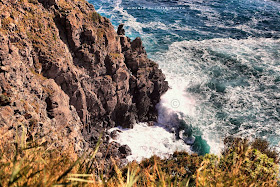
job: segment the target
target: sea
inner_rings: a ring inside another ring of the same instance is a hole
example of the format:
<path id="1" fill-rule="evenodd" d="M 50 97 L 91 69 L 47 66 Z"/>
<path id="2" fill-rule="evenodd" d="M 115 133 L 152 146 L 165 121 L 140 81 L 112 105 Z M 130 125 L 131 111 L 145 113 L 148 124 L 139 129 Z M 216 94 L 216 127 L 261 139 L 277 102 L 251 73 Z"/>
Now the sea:
<path id="1" fill-rule="evenodd" d="M 143 123 L 134 124 L 133 129 L 122 129 L 120 126 L 109 131 L 118 129 L 120 133 L 116 141 L 122 144 L 126 144 L 132 149 L 132 155 L 128 156 L 128 160 L 140 161 L 153 155 L 157 155 L 163 158 L 167 157 L 175 151 L 185 151 L 202 155 L 209 153 L 220 154 L 223 149 L 223 139 L 229 136 L 242 137 L 250 139 L 259 138 L 269 141 L 272 147 L 280 151 L 280 2 L 268 0 L 88 0 L 102 16 L 109 18 L 116 29 L 121 22 L 125 25 L 126 35 L 132 39 L 141 37 L 149 58 L 157 62 L 165 75 L 170 88 L 161 98 L 161 102 L 157 105 L 159 118 L 154 127 Z"/>

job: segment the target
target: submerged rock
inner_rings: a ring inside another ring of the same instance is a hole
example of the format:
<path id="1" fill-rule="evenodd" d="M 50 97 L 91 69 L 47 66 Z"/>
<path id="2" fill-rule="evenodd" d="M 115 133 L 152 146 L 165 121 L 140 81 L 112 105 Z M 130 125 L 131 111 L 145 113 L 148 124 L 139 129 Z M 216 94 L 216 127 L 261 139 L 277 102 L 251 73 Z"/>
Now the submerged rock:
<path id="1" fill-rule="evenodd" d="M 123 145 L 119 147 L 119 151 L 124 158 L 129 155 L 131 155 L 131 150 L 128 145 Z"/>
<path id="2" fill-rule="evenodd" d="M 183 141 L 188 145 L 193 145 L 195 142 L 195 137 L 193 136 L 188 136 L 190 137 L 183 138 Z"/>

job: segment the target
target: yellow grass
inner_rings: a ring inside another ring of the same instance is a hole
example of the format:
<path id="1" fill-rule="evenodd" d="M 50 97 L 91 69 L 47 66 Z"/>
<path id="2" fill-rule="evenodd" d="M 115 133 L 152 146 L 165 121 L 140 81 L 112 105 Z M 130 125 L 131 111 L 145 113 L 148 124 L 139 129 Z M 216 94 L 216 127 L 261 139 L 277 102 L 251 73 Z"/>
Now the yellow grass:
<path id="1" fill-rule="evenodd" d="M 38 140 L 31 142 L 26 142 L 25 130 L 22 130 L 21 135 L 18 135 L 14 141 L 1 138 L 0 147 L 0 184 L 3 186 L 50 186 L 54 185 L 87 186 L 110 186 L 114 187 L 151 186 L 253 186 L 277 186 L 278 176 L 278 166 L 273 159 L 255 149 L 250 145 L 239 144 L 238 147 L 230 147 L 224 151 L 224 154 L 220 157 L 213 155 L 198 156 L 185 153 L 176 152 L 171 158 L 163 160 L 155 156 L 140 163 L 133 162 L 122 168 L 118 167 L 116 161 L 112 159 L 113 172 L 103 174 L 105 170 L 103 171 L 94 167 L 95 158 L 100 142 L 96 145 L 96 149 L 91 154 L 78 157 L 70 147 L 66 150 L 48 148 L 43 140 Z"/>

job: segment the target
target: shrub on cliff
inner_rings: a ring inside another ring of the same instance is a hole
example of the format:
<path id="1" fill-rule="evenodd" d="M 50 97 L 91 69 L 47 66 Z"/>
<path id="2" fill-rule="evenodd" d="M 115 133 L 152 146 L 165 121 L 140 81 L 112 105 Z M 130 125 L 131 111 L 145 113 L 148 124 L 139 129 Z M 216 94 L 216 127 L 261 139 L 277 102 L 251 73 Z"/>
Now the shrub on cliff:
<path id="1" fill-rule="evenodd" d="M 192 155 L 182 152 L 176 152 L 169 158 L 163 160 L 156 156 L 145 160 L 140 163 L 141 164 L 133 163 L 123 170 L 124 174 L 127 172 L 128 168 L 133 169 L 138 171 L 139 180 L 136 182 L 137 186 L 217 186 L 277 186 L 279 166 L 278 163 L 278 155 L 275 150 L 270 149 L 267 142 L 263 140 L 257 139 L 251 142 L 245 139 L 229 137 L 225 139 L 225 148 L 220 157 L 212 154 L 207 154 L 204 156 Z"/>
<path id="2" fill-rule="evenodd" d="M 224 140 L 225 148 L 220 158 L 213 155 L 206 155 L 204 158 L 200 168 L 197 171 L 196 177 L 196 181 L 197 185 L 202 186 L 222 185 L 225 186 L 277 186 L 279 166 L 278 163 L 279 162 L 278 153 L 274 150 L 270 148 L 268 142 L 264 140 L 257 139 L 252 142 L 250 142 L 246 139 L 229 137 Z"/>
<path id="3" fill-rule="evenodd" d="M 209 154 L 204 157 L 200 167 L 196 173 L 196 185 L 199 186 L 277 186 L 278 174 L 278 165 L 274 163 L 273 159 L 262 153 L 258 150 L 250 147 L 249 148 L 240 153 L 232 151 L 228 153 L 220 158 L 214 155 Z"/>

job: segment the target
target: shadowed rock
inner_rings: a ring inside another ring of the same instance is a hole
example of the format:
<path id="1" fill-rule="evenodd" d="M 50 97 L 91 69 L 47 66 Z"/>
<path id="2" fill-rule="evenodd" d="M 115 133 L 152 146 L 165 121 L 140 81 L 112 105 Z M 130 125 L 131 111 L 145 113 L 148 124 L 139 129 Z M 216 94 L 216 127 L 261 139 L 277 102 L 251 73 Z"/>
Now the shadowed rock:
<path id="1" fill-rule="evenodd" d="M 125 31 L 123 27 L 124 27 L 124 24 L 120 24 L 118 27 L 117 34 L 120 35 L 125 35 Z"/>

